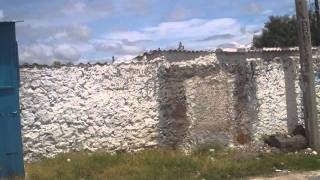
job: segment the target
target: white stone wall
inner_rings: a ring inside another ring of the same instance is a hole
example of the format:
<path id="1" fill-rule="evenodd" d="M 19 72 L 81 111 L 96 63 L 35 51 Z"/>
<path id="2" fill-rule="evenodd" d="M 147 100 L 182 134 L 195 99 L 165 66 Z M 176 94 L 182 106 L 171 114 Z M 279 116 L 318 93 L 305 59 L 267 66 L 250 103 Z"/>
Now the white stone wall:
<path id="1" fill-rule="evenodd" d="M 315 86 L 316 100 L 317 104 L 318 116 L 318 126 L 320 125 L 320 66 L 319 68 L 320 64 L 318 61 L 320 61 L 320 57 L 316 58 L 316 64 L 319 64 L 319 66 L 316 66 L 315 69 Z M 318 132 L 319 130 L 320 132 L 320 127 L 318 127 Z"/>
<path id="2" fill-rule="evenodd" d="M 196 60 L 185 62 L 180 62 L 172 63 L 172 65 L 184 70 L 180 71 L 183 73 L 190 71 L 189 73 L 194 75 L 186 78 L 184 74 L 176 76 L 183 82 L 182 84 L 185 91 L 186 121 L 187 119 L 188 125 L 187 132 L 182 142 L 181 146 L 186 149 L 191 149 L 200 144 L 210 144 L 210 143 L 227 145 L 233 143 L 235 128 L 235 98 L 233 93 L 235 89 L 235 75 L 223 69 L 223 63 L 220 63 L 215 55 L 211 55 L 204 58 L 197 58 Z"/>
<path id="3" fill-rule="evenodd" d="M 101 149 L 108 151 L 120 151 L 124 150 L 129 151 L 137 150 L 142 148 L 155 146 L 158 141 L 158 105 L 158 79 L 157 75 L 158 63 L 129 63 L 131 64 L 108 65 L 98 65 L 79 67 L 75 66 L 69 67 L 64 65 L 60 68 L 46 67 L 21 68 L 21 114 L 23 130 L 23 140 L 26 160 L 34 160 L 43 156 L 48 157 L 52 157 L 59 153 L 75 150 L 84 150 L 95 151 Z"/>
<path id="4" fill-rule="evenodd" d="M 256 87 L 257 106 L 255 107 L 257 111 L 257 119 L 252 122 L 252 132 L 254 140 L 259 140 L 262 136 L 274 134 L 279 132 L 286 133 L 288 132 L 287 125 L 287 115 L 286 94 L 284 70 L 283 64 L 282 64 L 280 59 L 274 59 L 271 61 L 266 61 L 257 59 L 259 60 L 255 60 L 254 79 Z"/>
<path id="5" fill-rule="evenodd" d="M 318 114 L 318 124 L 320 124 L 320 82 L 318 82 L 320 81 L 316 82 L 316 89 L 315 87 L 316 95 L 317 106 Z M 320 131 L 320 127 L 319 126 L 318 131 Z"/>
<path id="6" fill-rule="evenodd" d="M 234 127 L 235 127 L 234 102 L 234 98 L 233 94 L 234 88 L 234 77 L 226 72 L 221 72 L 202 78 L 197 76 L 185 81 L 187 104 L 187 116 L 190 123 L 188 140 L 190 140 L 192 144 L 211 143 L 217 143 L 227 145 L 233 142 L 233 137 L 235 132 Z"/>
<path id="7" fill-rule="evenodd" d="M 21 68 L 21 110 L 25 159 L 31 161 L 44 157 L 52 157 L 63 152 L 83 150 L 94 151 L 101 150 L 109 152 L 124 151 L 134 151 L 150 147 L 178 147 L 188 148 L 199 143 L 208 143 L 219 141 L 226 145 L 230 144 L 245 143 L 252 141 L 261 141 L 262 136 L 277 133 L 290 133 L 298 123 L 303 123 L 302 94 L 299 84 L 300 80 L 297 53 L 291 53 L 242 54 L 220 55 L 212 54 L 192 60 L 177 62 L 169 62 L 160 58 L 150 61 L 131 62 L 119 64 L 105 65 L 86 65 L 53 67 L 37 66 Z"/>

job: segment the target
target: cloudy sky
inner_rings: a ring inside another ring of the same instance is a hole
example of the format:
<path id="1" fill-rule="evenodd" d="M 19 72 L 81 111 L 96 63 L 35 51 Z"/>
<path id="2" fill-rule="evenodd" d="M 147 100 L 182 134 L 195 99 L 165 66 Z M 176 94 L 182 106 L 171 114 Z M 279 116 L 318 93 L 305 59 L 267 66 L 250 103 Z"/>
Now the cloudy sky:
<path id="1" fill-rule="evenodd" d="M 294 13 L 294 0 L 288 0 L 0 0 L 0 20 L 21 20 L 25 22 L 17 24 L 17 36 L 21 62 L 49 64 L 57 60 L 63 62 L 102 62 L 109 61 L 113 55 L 118 59 L 129 59 L 147 50 L 160 48 L 165 49 L 176 48 L 179 41 L 182 41 L 186 48 L 195 50 L 202 49 L 214 49 L 218 47 L 236 47 L 250 44 L 254 33 L 259 33 L 264 24 L 270 15 L 281 15 Z"/>

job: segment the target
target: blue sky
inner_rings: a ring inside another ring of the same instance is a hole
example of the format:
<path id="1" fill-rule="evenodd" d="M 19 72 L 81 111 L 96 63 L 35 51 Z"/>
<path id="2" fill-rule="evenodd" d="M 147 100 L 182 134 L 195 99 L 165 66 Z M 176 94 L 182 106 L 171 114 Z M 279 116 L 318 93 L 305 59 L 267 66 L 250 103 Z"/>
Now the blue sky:
<path id="1" fill-rule="evenodd" d="M 21 62 L 49 64 L 54 61 L 69 62 L 102 62 L 109 61 L 114 55 L 119 61 L 129 59 L 148 50 L 160 48 L 165 49 L 176 48 L 180 40 L 187 49 L 214 49 L 220 47 L 237 47 L 250 45 L 253 34 L 258 34 L 270 15 L 277 15 L 294 14 L 294 0 L 27 0 L 0 0 L 0 20 L 25 20 L 17 25 L 17 35 Z"/>

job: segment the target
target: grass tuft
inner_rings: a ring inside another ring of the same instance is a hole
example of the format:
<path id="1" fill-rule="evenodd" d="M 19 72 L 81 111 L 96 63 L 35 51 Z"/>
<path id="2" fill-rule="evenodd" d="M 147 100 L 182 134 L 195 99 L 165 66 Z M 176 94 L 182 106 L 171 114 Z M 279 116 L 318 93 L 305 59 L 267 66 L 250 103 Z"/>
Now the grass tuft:
<path id="1" fill-rule="evenodd" d="M 252 176 L 269 175 L 274 173 L 275 169 L 295 171 L 308 171 L 320 169 L 320 156 L 300 154 L 269 154 L 247 153 L 240 152 L 219 150 L 214 152 L 207 150 L 201 149 L 200 153 L 188 155 L 178 151 L 166 150 L 148 150 L 139 152 L 134 154 L 122 153 L 114 155 L 103 153 L 94 153 L 90 155 L 85 152 L 64 154 L 52 159 L 45 159 L 39 162 L 26 164 L 27 178 L 33 180 L 54 180 L 58 179 L 69 180 L 79 179 L 88 180 L 106 180 L 110 179 L 115 180 L 144 180 L 155 179 L 160 180 L 175 179 L 179 180 L 214 179 L 235 179 Z"/>

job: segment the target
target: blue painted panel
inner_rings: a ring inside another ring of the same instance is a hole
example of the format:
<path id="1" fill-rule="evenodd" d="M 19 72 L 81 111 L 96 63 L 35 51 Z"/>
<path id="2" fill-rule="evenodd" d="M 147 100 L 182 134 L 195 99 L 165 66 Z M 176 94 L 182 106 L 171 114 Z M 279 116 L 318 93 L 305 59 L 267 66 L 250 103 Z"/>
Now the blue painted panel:
<path id="1" fill-rule="evenodd" d="M 17 44 L 15 38 L 15 22 L 9 22 L 1 23 L 0 21 L 0 177 L 24 176 L 23 155 L 21 135 L 20 113 L 19 106 L 19 70 L 18 55 Z"/>

